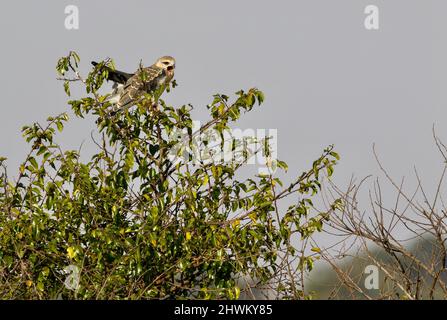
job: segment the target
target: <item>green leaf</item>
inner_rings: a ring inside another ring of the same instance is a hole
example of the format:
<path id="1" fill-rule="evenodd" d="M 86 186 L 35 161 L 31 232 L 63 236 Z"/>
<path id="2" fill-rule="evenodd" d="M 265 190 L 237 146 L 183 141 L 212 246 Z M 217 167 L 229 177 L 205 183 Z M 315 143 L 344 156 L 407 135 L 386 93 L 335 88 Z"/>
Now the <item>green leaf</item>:
<path id="1" fill-rule="evenodd" d="M 57 127 L 60 133 L 61 132 L 62 132 L 64 127 L 63 123 L 59 121 L 57 122 L 56 123 Z"/>
<path id="2" fill-rule="evenodd" d="M 70 90 L 69 81 L 65 81 L 64 84 L 64 89 L 65 93 L 69 96 L 71 95 Z"/>
<path id="3" fill-rule="evenodd" d="M 28 160 L 35 169 L 38 169 L 38 164 L 35 158 L 34 157 L 30 157 Z"/>

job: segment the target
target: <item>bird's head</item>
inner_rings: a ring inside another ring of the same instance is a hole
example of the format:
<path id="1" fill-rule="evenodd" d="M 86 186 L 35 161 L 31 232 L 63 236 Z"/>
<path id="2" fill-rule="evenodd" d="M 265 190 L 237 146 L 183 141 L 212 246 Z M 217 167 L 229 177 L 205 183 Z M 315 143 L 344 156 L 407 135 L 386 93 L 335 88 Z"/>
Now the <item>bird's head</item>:
<path id="1" fill-rule="evenodd" d="M 175 60 L 173 57 L 169 56 L 163 56 L 157 60 L 155 64 L 156 66 L 165 70 L 169 73 L 173 73 L 173 72 L 175 68 Z"/>

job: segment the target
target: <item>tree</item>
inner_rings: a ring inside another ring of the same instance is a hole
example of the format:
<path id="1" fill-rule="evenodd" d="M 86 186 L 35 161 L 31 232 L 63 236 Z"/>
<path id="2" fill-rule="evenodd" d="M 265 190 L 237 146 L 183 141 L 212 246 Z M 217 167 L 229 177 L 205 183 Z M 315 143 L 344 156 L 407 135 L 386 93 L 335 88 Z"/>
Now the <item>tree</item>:
<path id="1" fill-rule="evenodd" d="M 87 162 L 81 162 L 79 151 L 65 150 L 56 142 L 57 131 L 62 132 L 69 118 L 67 113 L 48 118 L 46 125 L 36 123 L 23 127 L 23 134 L 30 146 L 30 150 L 15 180 L 9 178 L 5 158 L 1 159 L 2 172 L 0 183 L 0 296 L 4 298 L 37 299 L 60 298 L 79 299 L 216 298 L 238 299 L 242 290 L 249 298 L 252 287 L 266 286 L 277 298 L 304 298 L 303 274 L 311 270 L 319 250 L 315 247 L 312 252 L 296 246 L 306 242 L 314 232 L 320 231 L 328 214 L 313 210 L 312 198 L 319 192 L 324 171 L 330 176 L 338 157 L 331 146 L 287 187 L 273 174 L 276 168 L 287 170 L 287 164 L 271 157 L 269 139 L 233 139 L 216 144 L 221 147 L 229 141 L 232 152 L 241 151 L 232 161 L 218 161 L 209 158 L 210 140 L 202 137 L 211 131 L 222 137 L 229 124 L 264 101 L 263 93 L 256 89 L 237 92 L 234 101 L 224 94 L 216 94 L 209 107 L 211 119 L 194 132 L 189 105 L 173 108 L 159 98 L 146 95 L 134 108 L 110 115 L 110 105 L 99 91 L 107 76 L 106 66 L 113 68 L 113 62 L 108 59 L 95 66 L 85 79 L 78 71 L 79 57 L 75 52 L 58 60 L 57 68 L 69 97 L 71 85 L 79 84 L 85 88 L 87 96 L 69 102 L 75 116 L 82 118 L 89 113 L 95 117 L 100 141 L 96 141 L 97 153 Z M 269 172 L 241 181 L 237 180 L 237 172 L 248 159 L 261 151 L 268 159 Z M 295 197 L 294 204 L 282 213 L 278 203 L 288 197 Z M 255 146 L 253 152 L 242 146 Z M 67 266 L 70 278 L 67 283 Z"/>
<path id="2" fill-rule="evenodd" d="M 447 147 L 437 136 L 433 128 L 433 137 L 441 158 L 441 165 L 439 179 L 424 185 L 416 168 L 414 170 L 415 184 L 409 186 L 403 177 L 399 182 L 385 169 L 374 148 L 374 155 L 386 183 L 377 178 L 374 181 L 372 189 L 367 191 L 370 201 L 368 208 L 363 207 L 359 200 L 359 195 L 368 177 L 356 184 L 352 179 L 346 191 L 332 184 L 329 194 L 335 195 L 337 199 L 343 199 L 343 207 L 331 216 L 327 231 L 339 237 L 338 242 L 346 244 L 334 250 L 322 250 L 322 258 L 328 261 L 338 279 L 337 283 L 333 280 L 334 288 L 330 295 L 331 298 L 354 299 L 402 299 L 407 300 L 440 299 L 445 300 L 447 296 L 447 279 L 446 214 L 447 210 L 443 197 L 445 190 L 445 175 L 447 171 Z M 365 269 L 368 265 L 376 267 L 380 276 L 379 286 L 373 290 L 365 285 Z M 395 192 L 391 203 L 386 200 L 387 188 Z M 342 261 L 340 257 L 353 257 L 348 261 Z M 329 280 L 324 287 L 329 288 Z"/>

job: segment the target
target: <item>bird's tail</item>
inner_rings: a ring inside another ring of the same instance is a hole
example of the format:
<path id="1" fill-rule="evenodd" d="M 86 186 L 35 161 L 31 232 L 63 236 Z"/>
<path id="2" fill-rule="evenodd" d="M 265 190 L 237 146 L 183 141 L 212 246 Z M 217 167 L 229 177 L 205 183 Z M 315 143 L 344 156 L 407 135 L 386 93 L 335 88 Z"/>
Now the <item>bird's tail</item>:
<path id="1" fill-rule="evenodd" d="M 111 103 L 112 104 L 116 105 L 119 102 L 121 94 L 122 94 L 124 86 L 120 84 L 116 83 L 115 82 L 112 88 L 113 90 L 107 98 L 106 101 Z"/>

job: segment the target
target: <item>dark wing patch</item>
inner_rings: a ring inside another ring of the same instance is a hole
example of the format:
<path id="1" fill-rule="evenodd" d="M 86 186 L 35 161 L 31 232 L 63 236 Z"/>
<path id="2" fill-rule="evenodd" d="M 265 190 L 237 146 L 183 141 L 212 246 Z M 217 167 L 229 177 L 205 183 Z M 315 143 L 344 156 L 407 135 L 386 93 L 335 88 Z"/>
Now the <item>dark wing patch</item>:
<path id="1" fill-rule="evenodd" d="M 108 76 L 107 80 L 109 80 L 117 83 L 124 84 L 133 76 L 134 76 L 134 74 L 123 72 L 118 70 L 114 70 L 108 67 L 104 66 L 103 68 L 105 68 L 108 72 Z M 98 65 L 98 63 L 94 61 L 91 61 L 92 65 L 94 66 Z"/>

